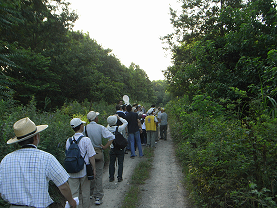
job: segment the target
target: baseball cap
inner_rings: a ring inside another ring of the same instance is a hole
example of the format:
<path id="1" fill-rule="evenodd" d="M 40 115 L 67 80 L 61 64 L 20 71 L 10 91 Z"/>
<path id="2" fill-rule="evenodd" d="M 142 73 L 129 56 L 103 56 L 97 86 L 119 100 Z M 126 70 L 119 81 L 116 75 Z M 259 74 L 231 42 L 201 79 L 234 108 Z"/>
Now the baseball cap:
<path id="1" fill-rule="evenodd" d="M 90 111 L 87 115 L 87 119 L 91 121 L 95 119 L 99 114 L 99 112 Z"/>
<path id="2" fill-rule="evenodd" d="M 111 126 L 115 125 L 117 122 L 117 116 L 113 115 L 114 116 L 109 116 L 107 119 L 107 123 Z"/>
<path id="3" fill-rule="evenodd" d="M 73 118 L 70 122 L 71 127 L 74 128 L 84 123 L 85 123 L 87 122 L 80 120 L 82 119 L 77 118 Z"/>

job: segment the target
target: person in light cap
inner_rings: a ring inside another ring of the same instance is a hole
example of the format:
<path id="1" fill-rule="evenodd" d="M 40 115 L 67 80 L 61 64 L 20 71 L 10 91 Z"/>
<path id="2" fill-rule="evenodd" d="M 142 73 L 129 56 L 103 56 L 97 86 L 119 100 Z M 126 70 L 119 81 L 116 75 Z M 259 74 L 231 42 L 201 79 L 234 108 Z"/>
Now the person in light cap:
<path id="1" fill-rule="evenodd" d="M 69 173 L 70 177 L 69 179 L 69 183 L 72 193 L 73 197 L 78 197 L 80 202 L 80 206 L 83 207 L 89 207 L 90 205 L 90 182 L 87 176 L 86 164 L 91 164 L 93 168 L 94 173 L 94 177 L 96 176 L 96 172 L 94 155 L 96 154 L 96 153 L 91 142 L 90 138 L 84 136 L 82 133 L 84 130 L 84 124 L 87 123 L 83 121 L 79 118 L 73 118 L 70 122 L 71 128 L 74 130 L 75 134 L 71 137 L 73 138 L 68 138 L 66 142 L 66 150 L 68 150 L 70 146 L 70 140 L 73 142 L 77 143 L 77 140 L 80 138 L 78 145 L 81 153 L 81 155 L 84 159 L 85 162 L 84 167 L 82 170 L 76 173 Z"/>
<path id="2" fill-rule="evenodd" d="M 125 152 L 124 154 L 124 148 L 122 149 L 116 148 L 112 143 L 110 147 L 111 148 L 109 154 L 110 154 L 109 173 L 109 180 L 110 182 L 114 181 L 115 166 L 116 158 L 118 159 L 118 177 L 117 175 L 118 182 L 121 182 L 123 179 L 122 175 L 123 173 L 123 165 Z M 116 128 L 118 128 L 118 132 L 122 134 L 125 130 L 126 126 L 127 128 L 128 122 L 123 118 L 119 117 L 119 115 L 115 114 L 116 115 L 109 116 L 107 119 L 108 127 L 107 127 L 110 132 L 114 133 L 116 130 Z M 122 124 L 119 126 L 117 125 L 119 119 Z"/>
<path id="3" fill-rule="evenodd" d="M 104 157 L 103 150 L 108 149 L 111 144 L 115 138 L 115 136 L 105 127 L 101 125 L 97 124 L 99 112 L 91 111 L 87 114 L 87 117 L 90 123 L 89 124 L 85 126 L 84 135 L 88 136 L 90 138 L 96 152 L 96 153 L 100 153 L 101 157 L 101 158 L 95 160 L 96 171 L 96 175 L 95 179 L 91 182 L 91 189 L 90 193 L 92 197 L 94 197 L 96 205 L 100 205 L 102 203 L 102 199 L 104 195 L 103 187 L 102 182 L 104 163 Z M 104 138 L 108 139 L 108 141 L 103 147 L 102 142 L 102 138 Z"/>
<path id="4" fill-rule="evenodd" d="M 54 202 L 50 197 L 48 192 L 49 180 L 52 180 L 72 207 L 76 208 L 76 201 L 73 199 L 70 188 L 67 182 L 69 178 L 69 175 L 55 157 L 49 153 L 38 149 L 37 147 L 40 141 L 40 133 L 48 127 L 48 125 L 42 125 L 36 126 L 35 123 L 27 117 L 21 119 L 14 123 L 13 127 L 15 135 L 16 136 L 7 141 L 7 144 L 14 144 L 18 143 L 21 147 L 21 148 L 5 156 L 0 163 L 0 195 L 3 199 L 11 204 L 10 208 L 23 207 L 47 207 Z"/>

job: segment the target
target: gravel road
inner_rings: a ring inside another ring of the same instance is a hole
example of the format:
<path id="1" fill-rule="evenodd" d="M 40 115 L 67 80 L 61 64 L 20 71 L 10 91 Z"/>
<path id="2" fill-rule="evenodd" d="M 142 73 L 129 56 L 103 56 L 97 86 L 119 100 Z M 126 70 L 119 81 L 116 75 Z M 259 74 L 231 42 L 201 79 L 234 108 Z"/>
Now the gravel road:
<path id="1" fill-rule="evenodd" d="M 188 199 L 188 194 L 182 185 L 181 181 L 183 176 L 180 166 L 178 164 L 176 156 L 175 158 L 174 145 L 169 133 L 167 141 L 162 140 L 158 141 L 154 154 L 153 167 L 151 171 L 150 178 L 146 180 L 145 184 L 140 186 L 141 188 L 141 198 L 139 202 L 138 208 L 162 208 L 166 207 L 175 208 L 193 208 Z M 114 182 L 109 182 L 108 167 L 107 165 L 104 169 L 103 180 L 104 193 L 103 204 L 99 206 L 94 205 L 94 200 L 91 198 L 91 207 L 105 207 L 110 208 L 114 207 L 119 208 L 126 192 L 128 191 L 129 185 L 133 171 L 136 166 L 143 158 L 136 157 L 135 159 L 131 159 L 130 154 L 125 154 L 123 178 L 123 181 L 119 183 L 115 180 Z"/>

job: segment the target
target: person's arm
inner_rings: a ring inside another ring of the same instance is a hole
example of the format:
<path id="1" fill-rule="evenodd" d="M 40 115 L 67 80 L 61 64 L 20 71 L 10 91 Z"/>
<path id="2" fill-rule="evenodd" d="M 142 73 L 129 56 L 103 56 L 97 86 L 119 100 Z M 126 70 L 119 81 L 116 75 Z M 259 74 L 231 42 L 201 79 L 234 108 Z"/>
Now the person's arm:
<path id="1" fill-rule="evenodd" d="M 122 122 L 122 126 L 121 124 L 118 128 L 118 131 L 121 132 L 127 128 L 128 123 L 124 118 L 120 117 L 117 118 Z"/>
<path id="2" fill-rule="evenodd" d="M 72 195 L 69 185 L 66 181 L 65 183 L 61 185 L 58 187 L 63 196 L 67 199 L 71 207 L 75 208 L 77 207 L 76 202 L 73 198 Z"/>
<path id="3" fill-rule="evenodd" d="M 99 146 L 103 147 L 101 148 L 105 150 L 106 149 L 110 146 L 115 138 L 114 134 L 111 133 L 108 129 L 103 126 L 102 131 L 102 137 L 108 139 L 108 141 L 104 147 L 102 144 Z"/>
<path id="4" fill-rule="evenodd" d="M 96 175 L 96 169 L 95 164 L 95 160 L 94 156 L 93 156 L 89 158 L 89 160 L 92 165 L 94 173 L 94 178 Z"/>
<path id="5" fill-rule="evenodd" d="M 104 147 L 101 143 L 101 146 L 104 151 L 106 149 L 112 144 L 113 140 L 109 140 Z"/>

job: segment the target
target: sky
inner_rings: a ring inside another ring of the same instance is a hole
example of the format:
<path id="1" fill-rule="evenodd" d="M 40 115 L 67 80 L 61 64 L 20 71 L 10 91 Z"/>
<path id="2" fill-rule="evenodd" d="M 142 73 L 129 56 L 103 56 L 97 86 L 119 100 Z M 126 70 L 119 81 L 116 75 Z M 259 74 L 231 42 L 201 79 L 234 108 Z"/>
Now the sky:
<path id="1" fill-rule="evenodd" d="M 115 57 L 119 59 L 121 63 L 127 67 L 133 62 L 146 72 L 151 81 L 165 79 L 161 70 L 166 70 L 168 66 L 172 65 L 170 52 L 162 48 L 168 46 L 163 44 L 160 38 L 174 31 L 173 30 L 170 20 L 169 8 L 178 9 L 181 5 L 175 0 L 90 0 L 66 0 L 71 3 L 70 8 L 78 14 L 79 18 L 75 23 L 73 30 L 79 30 L 89 34 L 90 38 L 94 40 L 105 49 L 111 49 Z"/>

